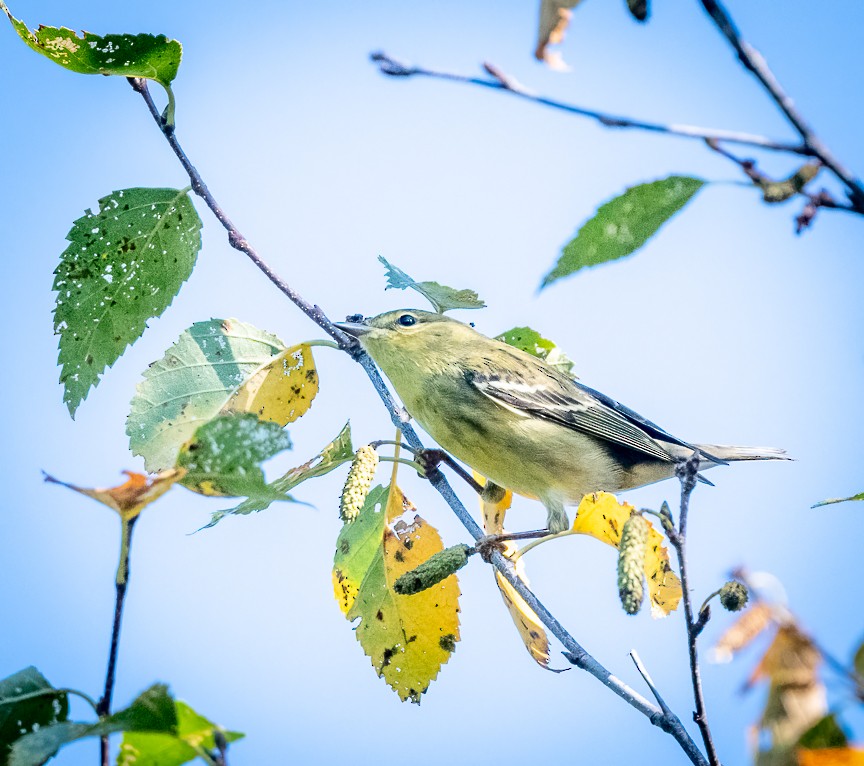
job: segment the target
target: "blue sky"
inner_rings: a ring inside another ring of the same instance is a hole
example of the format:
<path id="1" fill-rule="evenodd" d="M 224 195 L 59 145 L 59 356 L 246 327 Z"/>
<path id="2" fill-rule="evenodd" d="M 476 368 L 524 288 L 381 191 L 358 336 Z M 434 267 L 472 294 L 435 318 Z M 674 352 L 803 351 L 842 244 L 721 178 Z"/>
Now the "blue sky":
<path id="1" fill-rule="evenodd" d="M 631 22 L 622 2 L 593 0 L 577 10 L 563 50 L 573 72 L 550 73 L 532 59 L 537 9 L 534 3 L 277 3 L 75 2 L 20 0 L 11 9 L 26 21 L 97 32 L 162 32 L 185 45 L 176 86 L 178 137 L 226 210 L 281 275 L 335 318 L 418 303 L 408 295 L 385 291 L 379 253 L 416 277 L 476 289 L 490 307 L 464 316 L 489 335 L 528 323 L 563 346 L 583 381 L 617 398 L 686 440 L 783 446 L 797 462 L 718 468 L 694 496 L 689 539 L 694 596 L 700 602 L 736 564 L 772 572 L 785 584 L 792 608 L 828 650 L 845 659 L 864 636 L 856 580 L 864 523 L 855 503 L 810 511 L 812 502 L 863 490 L 859 443 L 864 411 L 863 219 L 825 212 L 803 236 L 792 233 L 799 202 L 765 207 L 756 191 L 731 183 L 710 185 L 638 255 L 536 291 L 562 246 L 598 205 L 634 183 L 683 172 L 718 181 L 740 181 L 736 167 L 691 140 L 611 130 L 500 94 L 427 79 L 393 80 L 380 76 L 366 57 L 377 48 L 426 66 L 475 74 L 487 59 L 538 92 L 575 103 L 652 120 L 701 124 L 795 138 L 695 3 L 660 3 L 646 27 Z M 462 641 L 419 707 L 402 704 L 372 671 L 332 597 L 330 577 L 342 472 L 300 487 L 296 495 L 314 507 L 285 505 L 193 535 L 220 503 L 177 490 L 147 511 L 137 528 L 115 699 L 121 704 L 158 679 L 204 714 L 249 736 L 235 747 L 231 763 L 373 763 L 397 748 L 415 763 L 497 762 L 511 750 L 539 761 L 615 764 L 650 755 L 655 762 L 684 762 L 674 744 L 584 673 L 545 674 L 526 655 L 486 571 L 478 561 L 462 571 Z M 8 488 L 0 525 L 6 623 L 0 635 L 0 677 L 34 663 L 55 683 L 98 693 L 104 680 L 119 525 L 107 509 L 41 481 L 40 469 L 81 485 L 111 485 L 125 468 L 142 468 L 129 451 L 123 423 L 139 375 L 194 321 L 233 315 L 296 343 L 322 334 L 235 251 L 202 205 L 204 247 L 196 270 L 173 305 L 105 376 L 71 422 L 62 401 L 52 329 L 52 273 L 73 220 L 115 188 L 186 185 L 180 168 L 137 97 L 121 79 L 76 76 L 31 53 L 8 29 L 0 29 L 0 73 L 6 322 L 3 344 L 8 402 L 0 414 Z M 782 5 L 732 2 L 730 10 L 823 138 L 846 164 L 864 173 L 860 93 L 854 88 L 864 7 L 850 0 L 821 5 L 790 0 Z M 673 709 L 687 720 L 690 706 L 681 619 L 626 618 L 616 601 L 613 552 L 590 539 L 568 538 L 525 557 L 535 591 L 584 646 L 629 684 L 641 686 L 626 653 L 636 647 Z M 335 352 L 319 349 L 321 391 L 309 414 L 289 428 L 296 448 L 272 466 L 271 474 L 310 457 L 351 418 L 356 443 L 391 437 L 392 426 L 359 368 Z M 746 760 L 746 729 L 759 715 L 762 693 L 737 693 L 758 655 L 755 651 L 730 666 L 704 665 L 709 713 L 725 763 Z M 406 476 L 404 490 L 450 545 L 466 539 L 462 529 L 430 488 Z M 645 507 L 676 498 L 677 486 L 668 482 L 630 493 L 627 499 Z M 540 505 L 521 500 L 511 513 L 510 527 L 535 528 L 544 517 Z M 97 746 L 86 742 L 61 753 L 58 765 L 93 764 Z M 794 165 L 780 156 L 754 153 L 766 172 L 783 175 Z M 706 649 L 731 619 L 716 612 L 701 641 Z M 864 739 L 864 715 L 849 715 Z"/>

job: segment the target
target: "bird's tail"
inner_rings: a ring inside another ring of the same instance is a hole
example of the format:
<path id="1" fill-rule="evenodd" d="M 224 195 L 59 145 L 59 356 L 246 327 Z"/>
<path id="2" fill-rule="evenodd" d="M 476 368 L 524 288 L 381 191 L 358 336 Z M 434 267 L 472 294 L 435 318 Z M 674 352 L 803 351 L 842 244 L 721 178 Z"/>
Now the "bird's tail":
<path id="1" fill-rule="evenodd" d="M 695 445 L 708 458 L 716 458 L 723 462 L 754 460 L 792 460 L 783 449 L 766 447 L 750 447 L 704 444 Z"/>

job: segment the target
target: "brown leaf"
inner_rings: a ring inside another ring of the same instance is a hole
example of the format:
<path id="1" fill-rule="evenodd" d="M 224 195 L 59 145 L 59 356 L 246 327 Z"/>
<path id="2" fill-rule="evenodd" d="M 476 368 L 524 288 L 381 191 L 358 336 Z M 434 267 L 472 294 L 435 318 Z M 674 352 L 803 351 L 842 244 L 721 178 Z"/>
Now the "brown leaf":
<path id="1" fill-rule="evenodd" d="M 749 644 L 771 624 L 772 612 L 771 606 L 763 602 L 755 604 L 744 612 L 723 634 L 712 649 L 712 660 L 716 662 L 727 662 L 731 660 L 733 655 Z"/>
<path id="2" fill-rule="evenodd" d="M 549 51 L 549 46 L 560 44 L 563 40 L 565 31 L 572 15 L 572 9 L 579 4 L 582 0 L 541 0 L 537 46 L 535 52 L 535 56 L 538 60 L 543 61 L 553 70 L 562 71 L 568 71 L 569 69 L 558 51 Z"/>

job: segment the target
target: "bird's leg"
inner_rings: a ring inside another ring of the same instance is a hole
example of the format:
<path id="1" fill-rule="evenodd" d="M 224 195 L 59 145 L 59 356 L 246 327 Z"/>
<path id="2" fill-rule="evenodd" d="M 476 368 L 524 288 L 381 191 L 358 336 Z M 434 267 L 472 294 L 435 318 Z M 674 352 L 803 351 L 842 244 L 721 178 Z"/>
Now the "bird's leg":
<path id="1" fill-rule="evenodd" d="M 478 494 L 482 494 L 483 488 L 471 475 L 448 454 L 442 450 L 438 449 L 424 449 L 415 452 L 415 460 L 423 469 L 423 476 L 428 479 L 432 479 L 439 470 L 438 466 L 442 463 L 446 463 L 459 476 Z"/>

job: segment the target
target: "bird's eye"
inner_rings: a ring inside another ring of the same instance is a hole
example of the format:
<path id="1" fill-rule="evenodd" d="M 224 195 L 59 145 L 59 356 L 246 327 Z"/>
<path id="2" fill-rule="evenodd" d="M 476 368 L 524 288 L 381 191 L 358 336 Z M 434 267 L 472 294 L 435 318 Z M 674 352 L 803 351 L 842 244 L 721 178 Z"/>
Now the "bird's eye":
<path id="1" fill-rule="evenodd" d="M 417 321 L 415 317 L 409 314 L 403 314 L 397 319 L 398 324 L 405 327 L 409 327 L 414 325 Z"/>

